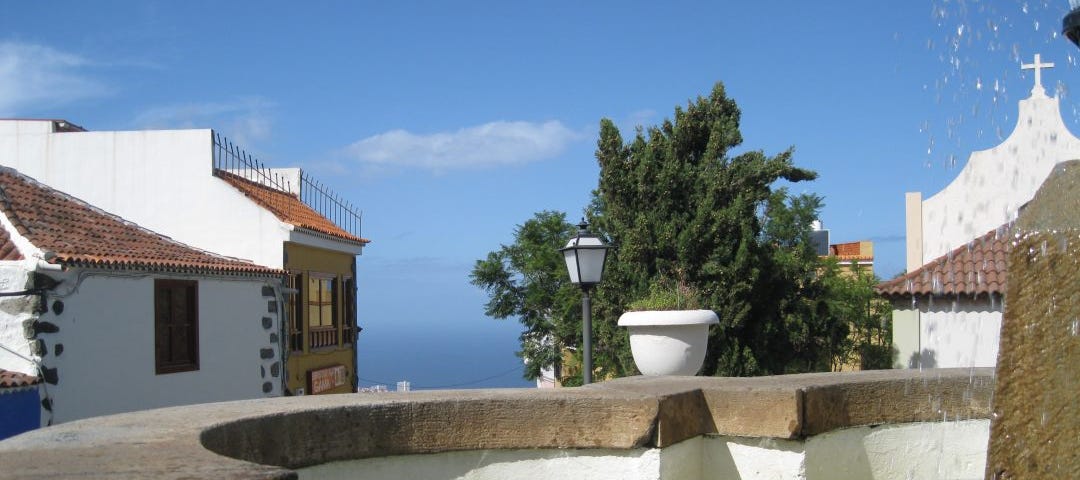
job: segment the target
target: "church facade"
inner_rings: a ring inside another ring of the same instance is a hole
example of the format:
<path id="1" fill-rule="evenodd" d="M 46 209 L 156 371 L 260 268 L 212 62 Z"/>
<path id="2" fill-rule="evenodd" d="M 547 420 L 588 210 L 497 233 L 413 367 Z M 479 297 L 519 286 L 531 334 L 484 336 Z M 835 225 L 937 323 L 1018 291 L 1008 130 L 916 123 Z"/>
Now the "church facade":
<path id="1" fill-rule="evenodd" d="M 906 193 L 906 275 L 878 285 L 878 291 L 893 302 L 893 343 L 898 353 L 895 366 L 899 368 L 991 367 L 995 365 L 1003 306 L 1006 271 L 1004 255 L 1011 232 L 1010 225 L 1058 163 L 1080 158 L 1080 140 L 1067 129 L 1061 117 L 1059 99 L 1047 95 L 1041 83 L 1042 69 L 1054 66 L 1035 55 L 1035 62 L 1021 66 L 1035 71 L 1035 83 L 1030 96 L 1020 101 L 1016 128 L 1002 143 L 990 149 L 973 152 L 957 177 L 941 191 L 923 200 L 921 192 Z"/>

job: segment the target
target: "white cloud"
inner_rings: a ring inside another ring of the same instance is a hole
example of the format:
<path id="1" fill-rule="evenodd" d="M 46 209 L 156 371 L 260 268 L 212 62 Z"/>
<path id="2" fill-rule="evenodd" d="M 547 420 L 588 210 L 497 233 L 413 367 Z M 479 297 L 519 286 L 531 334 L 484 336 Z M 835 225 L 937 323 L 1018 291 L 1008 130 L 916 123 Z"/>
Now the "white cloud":
<path id="1" fill-rule="evenodd" d="M 417 134 L 403 130 L 394 130 L 372 136 L 353 143 L 345 149 L 346 155 L 370 166 L 384 167 L 393 166 L 416 167 L 439 171 L 463 168 L 477 168 L 523 164 L 557 156 L 572 142 L 586 138 L 583 134 L 570 130 L 557 120 L 540 123 L 518 121 L 514 122 L 498 121 L 476 126 L 463 128 L 453 132 L 442 132 L 430 134 Z"/>
<path id="2" fill-rule="evenodd" d="M 150 129 L 173 128 L 213 128 L 227 135 L 233 142 L 246 148 L 250 148 L 255 144 L 270 137 L 272 128 L 272 116 L 270 112 L 274 107 L 273 103 L 258 97 L 248 97 L 226 102 L 181 103 L 150 108 L 137 115 L 134 121 L 137 127 Z"/>
<path id="3" fill-rule="evenodd" d="M 84 69 L 92 64 L 82 57 L 42 45 L 4 41 L 0 43 L 0 116 L 14 116 L 30 108 L 59 105 L 82 99 L 107 94 L 109 89 L 87 74 Z"/>

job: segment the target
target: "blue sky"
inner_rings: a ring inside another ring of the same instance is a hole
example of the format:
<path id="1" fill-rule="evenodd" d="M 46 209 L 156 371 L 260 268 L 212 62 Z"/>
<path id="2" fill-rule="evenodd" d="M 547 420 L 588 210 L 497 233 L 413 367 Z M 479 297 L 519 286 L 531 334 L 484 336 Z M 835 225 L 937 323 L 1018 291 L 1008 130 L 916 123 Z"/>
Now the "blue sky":
<path id="1" fill-rule="evenodd" d="M 16 2 L 0 18 L 0 117 L 63 118 L 92 130 L 207 127 L 219 130 L 272 166 L 302 166 L 364 210 L 364 235 L 374 240 L 360 260 L 361 378 L 391 382 L 408 378 L 416 387 L 517 385 L 516 324 L 483 317 L 484 294 L 467 283 L 472 262 L 511 240 L 513 228 L 541 209 L 561 210 L 578 219 L 599 173 L 593 155 L 599 118 L 612 118 L 629 137 L 635 125 L 661 122 L 677 106 L 723 82 L 743 111 L 744 148 L 776 153 L 794 146 L 796 163 L 820 173 L 817 181 L 791 186 L 794 192 L 814 192 L 826 197 L 822 219 L 835 241 L 874 240 L 878 275 L 888 278 L 903 269 L 903 192 L 935 193 L 955 176 L 972 150 L 992 147 L 1014 127 L 1016 102 L 1027 96 L 1033 78 L 1018 67 L 1038 53 L 1057 67 L 1043 73 L 1046 89 L 1061 95 L 1066 124 L 1076 133 L 1080 114 L 1071 92 L 1079 51 L 1056 33 L 1068 1 L 890 1 L 886 2 L 396 2 Z"/>

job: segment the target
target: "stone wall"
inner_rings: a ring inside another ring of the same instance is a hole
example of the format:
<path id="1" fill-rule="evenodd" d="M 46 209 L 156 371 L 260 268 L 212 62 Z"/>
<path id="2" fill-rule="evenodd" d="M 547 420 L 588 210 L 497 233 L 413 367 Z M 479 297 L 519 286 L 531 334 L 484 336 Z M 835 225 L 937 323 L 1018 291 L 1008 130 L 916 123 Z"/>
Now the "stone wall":
<path id="1" fill-rule="evenodd" d="M 763 442 L 813 442 L 814 438 L 856 427 L 962 421 L 987 418 L 994 377 L 991 369 L 873 371 L 744 378 L 672 377 L 635 377 L 594 384 L 587 387 L 550 390 L 511 389 L 336 395 L 266 399 L 180 407 L 90 419 L 32 432 L 0 442 L 5 474 L 22 478 L 85 477 L 115 478 L 297 478 L 294 470 L 337 462 L 407 455 L 461 452 L 556 449 L 585 457 L 607 449 L 631 458 L 652 449 L 694 456 L 694 439 L 723 439 L 724 448 L 747 451 L 740 438 L 756 438 Z M 661 478 L 693 478 L 692 467 L 664 466 L 661 455 Z M 867 453 L 868 462 L 879 453 Z"/>

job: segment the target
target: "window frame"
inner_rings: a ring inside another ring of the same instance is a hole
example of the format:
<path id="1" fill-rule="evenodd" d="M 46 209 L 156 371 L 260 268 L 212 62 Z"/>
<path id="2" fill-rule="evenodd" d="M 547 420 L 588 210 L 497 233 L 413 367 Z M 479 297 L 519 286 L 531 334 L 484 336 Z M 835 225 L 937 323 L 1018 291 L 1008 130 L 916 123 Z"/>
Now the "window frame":
<path id="1" fill-rule="evenodd" d="M 310 271 L 305 275 L 306 279 L 305 286 L 307 290 L 303 298 L 306 316 L 304 324 L 307 334 L 307 351 L 323 350 L 340 348 L 342 344 L 341 332 L 342 318 L 342 311 L 339 304 L 341 284 L 340 276 L 336 274 Z M 321 325 L 324 311 L 328 307 L 330 311 L 330 325 Z M 324 284 L 329 281 L 329 301 L 323 301 Z M 312 320 L 316 317 L 312 313 L 313 308 L 318 310 L 319 325 L 313 325 Z M 318 301 L 313 303 L 311 295 L 318 294 Z M 313 290 L 311 282 L 316 282 L 319 288 Z"/>

